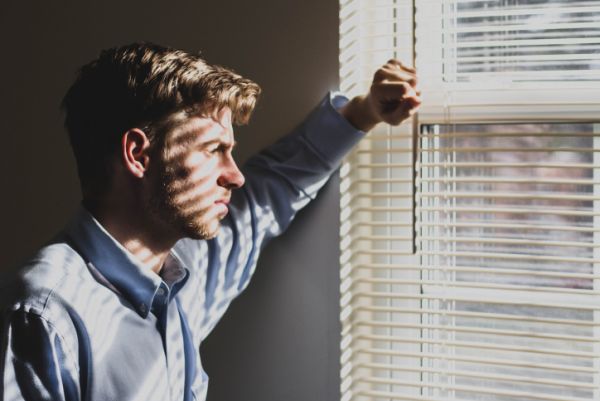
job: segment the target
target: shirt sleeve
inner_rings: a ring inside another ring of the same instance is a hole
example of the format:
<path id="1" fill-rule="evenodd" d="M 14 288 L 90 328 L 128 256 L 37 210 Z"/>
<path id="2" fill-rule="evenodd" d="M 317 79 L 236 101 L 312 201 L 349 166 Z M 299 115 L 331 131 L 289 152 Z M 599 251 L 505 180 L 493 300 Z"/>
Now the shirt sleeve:
<path id="1" fill-rule="evenodd" d="M 283 232 L 288 226 L 298 211 L 313 199 L 319 190 L 338 167 L 344 157 L 364 135 L 350 124 L 338 111 L 349 100 L 344 96 L 330 92 L 300 125 L 289 134 L 253 157 L 242 168 L 247 183 L 241 189 L 234 191 L 228 214 L 217 238 L 206 242 L 204 263 L 208 264 L 206 272 L 203 332 L 206 336 L 221 317 L 229 304 L 247 285 L 254 271 L 259 252 L 269 240 Z M 183 240 L 176 247 L 179 254 L 194 252 L 194 245 L 191 240 Z"/>
<path id="2" fill-rule="evenodd" d="M 42 317 L 33 313 L 18 310 L 5 316 L 2 327 L 3 352 L 0 368 L 3 372 L 3 384 L 0 388 L 0 399 L 4 401 L 80 401 L 77 374 L 77 368 L 65 351 L 61 337 L 54 327 Z"/>
<path id="3" fill-rule="evenodd" d="M 302 124 L 290 134 L 261 152 L 249 160 L 243 170 L 247 178 L 245 186 L 235 199 L 236 213 L 247 210 L 252 218 L 250 222 L 255 235 L 252 239 L 252 245 L 258 249 L 263 247 L 267 240 L 280 234 L 285 230 L 297 212 L 313 199 L 339 165 L 346 154 L 363 135 L 348 123 L 336 109 L 336 103 L 342 104 L 345 97 L 332 95 L 324 99 Z"/>

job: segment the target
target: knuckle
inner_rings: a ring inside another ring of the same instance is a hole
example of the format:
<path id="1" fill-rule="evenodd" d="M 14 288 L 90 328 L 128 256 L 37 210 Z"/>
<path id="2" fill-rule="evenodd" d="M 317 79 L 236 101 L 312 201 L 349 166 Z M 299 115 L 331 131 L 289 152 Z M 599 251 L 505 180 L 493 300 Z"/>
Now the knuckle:
<path id="1" fill-rule="evenodd" d="M 409 84 L 405 82 L 401 82 L 399 86 L 399 91 L 400 89 L 402 96 L 410 91 L 410 86 Z"/>
<path id="2" fill-rule="evenodd" d="M 378 68 L 374 74 L 374 81 L 381 81 L 385 79 L 387 75 L 387 74 L 384 68 Z"/>

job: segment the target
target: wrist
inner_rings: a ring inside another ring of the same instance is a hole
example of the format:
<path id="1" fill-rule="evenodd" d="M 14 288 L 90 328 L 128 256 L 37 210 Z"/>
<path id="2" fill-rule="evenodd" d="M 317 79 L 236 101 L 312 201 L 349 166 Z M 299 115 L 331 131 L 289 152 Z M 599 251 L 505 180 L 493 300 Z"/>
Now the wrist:
<path id="1" fill-rule="evenodd" d="M 374 128 L 381 120 L 374 110 L 367 96 L 356 96 L 340 109 L 340 113 L 347 119 L 350 124 L 360 131 L 367 132 Z"/>

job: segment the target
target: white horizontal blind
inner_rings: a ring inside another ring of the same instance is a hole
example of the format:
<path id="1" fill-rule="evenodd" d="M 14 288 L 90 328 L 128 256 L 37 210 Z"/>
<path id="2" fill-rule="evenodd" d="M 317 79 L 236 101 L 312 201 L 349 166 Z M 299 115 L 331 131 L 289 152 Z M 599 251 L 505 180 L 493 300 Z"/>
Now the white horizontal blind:
<path id="1" fill-rule="evenodd" d="M 519 119 L 538 120 L 576 120 L 597 118 L 595 106 L 600 102 L 600 0 L 417 0 L 417 51 L 418 68 L 422 76 L 427 107 L 421 113 L 423 118 L 440 121 Z"/>
<path id="2" fill-rule="evenodd" d="M 425 392 L 450 399 L 528 400 L 595 400 L 599 398 L 598 312 L 600 308 L 598 236 L 599 226 L 594 224 L 599 212 L 600 193 L 593 189 L 599 185 L 597 136 L 593 124 L 537 124 L 489 124 L 425 125 L 422 131 L 419 195 L 419 251 L 421 256 L 423 309 L 433 311 L 423 315 L 427 342 L 423 349 L 439 358 L 426 361 L 429 368 L 448 370 L 434 381 L 447 387 Z"/>
<path id="3" fill-rule="evenodd" d="M 456 0 L 443 3 L 444 21 L 443 39 L 450 44 L 443 47 L 442 54 L 444 69 L 443 77 L 448 82 L 475 83 L 491 79 L 495 82 L 524 80 L 530 82 L 535 72 L 535 82 L 594 82 L 598 80 L 600 71 L 600 44 L 599 35 L 600 3 L 596 1 L 561 0 L 555 1 L 472 1 Z"/>
<path id="4" fill-rule="evenodd" d="M 387 266 L 396 262 L 399 254 L 414 262 L 413 249 L 413 211 L 412 127 L 413 122 L 409 121 L 397 127 L 377 126 L 346 160 L 341 169 L 341 206 L 342 354 L 342 400 L 371 399 L 363 393 L 380 387 L 370 384 L 371 371 L 365 364 L 379 362 L 388 365 L 397 357 L 385 354 L 373 357 L 365 352 L 372 345 L 370 340 L 356 337 L 362 335 L 391 335 L 394 328 L 363 325 L 360 320 L 370 321 L 374 314 L 368 308 L 374 307 L 389 308 L 398 303 L 387 297 L 374 299 L 367 294 L 378 287 L 391 291 L 391 285 L 369 284 L 360 280 L 382 279 L 387 281 L 395 278 L 391 269 L 373 270 L 367 268 L 367 264 L 378 263 Z M 411 64 L 413 56 L 413 6 L 410 0 L 348 0 L 340 3 L 340 88 L 350 97 L 367 92 L 375 70 L 393 56 Z M 408 308 L 419 309 L 419 301 L 411 298 L 402 301 Z M 411 284 L 404 287 L 411 289 L 409 293 L 418 293 L 420 284 Z M 408 318 L 415 324 L 420 320 L 419 314 L 408 314 Z M 419 273 L 407 271 L 409 278 L 418 279 Z M 410 360 L 419 363 L 419 358 L 408 356 Z M 380 240 L 391 236 L 395 237 L 392 241 Z M 391 350 L 391 341 L 383 351 Z M 389 152 L 388 149 L 402 149 L 398 152 Z M 418 374 L 410 378 L 419 381 Z M 391 316 L 390 312 L 382 312 L 387 316 Z M 409 347 L 417 351 L 413 343 Z M 412 331 L 418 336 L 418 330 Z"/>
<path id="5" fill-rule="evenodd" d="M 600 227 L 599 125 L 593 123 L 599 116 L 598 41 L 598 1 L 524 0 L 486 1 L 468 0 L 416 0 L 417 65 L 425 100 L 420 116 L 417 188 L 417 254 L 411 255 L 412 220 L 411 122 L 398 128 L 377 127 L 342 166 L 342 302 L 342 400 L 530 400 L 571 401 L 600 399 L 600 306 L 598 234 Z M 352 94 L 365 92 L 375 67 L 395 55 L 410 62 L 412 38 L 411 2 L 355 0 L 341 3 L 341 86 Z M 382 31 L 371 32 L 372 24 Z"/>

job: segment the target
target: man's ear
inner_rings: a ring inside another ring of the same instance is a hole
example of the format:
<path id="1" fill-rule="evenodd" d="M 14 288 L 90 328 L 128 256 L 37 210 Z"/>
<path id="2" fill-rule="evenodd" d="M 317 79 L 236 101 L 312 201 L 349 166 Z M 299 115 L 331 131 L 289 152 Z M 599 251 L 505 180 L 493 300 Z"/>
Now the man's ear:
<path id="1" fill-rule="evenodd" d="M 137 128 L 133 128 L 124 133 L 122 137 L 121 148 L 121 158 L 124 168 L 136 177 L 142 178 L 147 170 L 150 160 L 149 152 L 150 146 L 150 142 L 145 132 Z"/>

